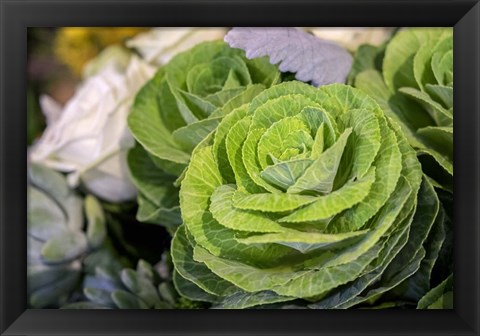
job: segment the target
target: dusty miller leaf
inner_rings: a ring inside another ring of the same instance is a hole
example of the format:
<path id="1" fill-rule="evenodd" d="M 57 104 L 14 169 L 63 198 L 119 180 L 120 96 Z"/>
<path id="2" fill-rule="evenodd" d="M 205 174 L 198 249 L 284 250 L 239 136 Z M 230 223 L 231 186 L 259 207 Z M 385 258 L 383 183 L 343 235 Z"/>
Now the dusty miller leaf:
<path id="1" fill-rule="evenodd" d="M 311 81 L 313 85 L 318 86 L 335 83 L 344 83 L 352 65 L 352 57 L 345 49 L 329 41 L 325 41 L 298 29 L 289 27 L 260 28 L 248 27 L 236 27 L 228 32 L 224 39 L 231 47 L 243 49 L 249 59 L 268 56 L 272 64 L 279 64 L 280 72 L 293 72 L 298 80 L 306 82 Z"/>

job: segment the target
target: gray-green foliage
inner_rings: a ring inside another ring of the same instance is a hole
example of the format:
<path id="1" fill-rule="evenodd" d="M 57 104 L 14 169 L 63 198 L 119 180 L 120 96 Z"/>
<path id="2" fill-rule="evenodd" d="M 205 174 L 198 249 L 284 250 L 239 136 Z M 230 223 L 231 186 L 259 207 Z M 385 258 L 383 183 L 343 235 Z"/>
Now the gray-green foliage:
<path id="1" fill-rule="evenodd" d="M 179 293 L 192 300 L 211 302 L 218 308 L 245 308 L 300 299 L 311 303 L 309 308 L 346 308 L 375 301 L 385 293 L 404 297 L 404 290 L 391 291 L 418 272 L 427 255 L 434 260 L 437 245 L 430 247 L 430 236 L 436 221 L 441 222 L 439 201 L 429 180 L 422 178 L 421 166 L 399 127 L 385 116 L 380 106 L 371 98 L 358 89 L 338 84 L 324 86 L 319 89 L 294 81 L 277 85 L 262 92 L 250 102 L 236 108 L 222 120 L 211 137 L 194 152 L 180 189 L 180 206 L 184 223 L 177 231 L 173 239 L 171 251 L 175 267 L 174 282 Z M 431 269 L 427 264 L 421 282 L 430 277 Z M 443 237 L 433 239 L 441 244 Z"/>
<path id="2" fill-rule="evenodd" d="M 376 48 L 366 45 L 360 47 L 356 54 L 350 77 L 351 83 L 376 99 L 386 114 L 400 125 L 409 142 L 421 157 L 424 169 L 435 185 L 449 191 L 453 189 L 453 48 L 453 28 L 413 28 L 400 30 L 387 44 L 383 54 L 383 48 Z"/>
<path id="3" fill-rule="evenodd" d="M 60 174 L 40 165 L 31 164 L 28 171 L 28 234 L 27 238 L 28 248 L 28 286 L 29 306 L 36 308 L 61 305 L 67 300 L 80 279 L 82 271 L 82 258 L 91 251 L 99 247 L 104 241 L 106 234 L 105 221 L 103 211 L 98 201 L 93 196 L 88 196 L 84 200 L 68 187 L 65 177 Z M 84 225 L 85 219 L 87 224 L 85 229 Z"/>
<path id="4" fill-rule="evenodd" d="M 89 261 L 93 269 L 91 273 L 85 277 L 83 284 L 83 293 L 86 300 L 69 304 L 63 307 L 65 309 L 84 309 L 88 308 L 99 309 L 161 309 L 184 308 L 194 308 L 195 304 L 186 305 L 184 300 L 179 299 L 178 295 L 171 283 L 171 278 L 167 269 L 164 275 L 147 262 L 143 260 L 138 261 L 136 269 L 128 268 L 123 268 L 120 264 L 102 263 L 98 263 L 96 259 Z M 163 259 L 159 267 L 164 268 L 168 267 Z"/>
<path id="5" fill-rule="evenodd" d="M 266 58 L 250 60 L 246 59 L 243 51 L 231 48 L 222 41 L 203 43 L 174 57 L 168 64 L 159 69 L 156 75 L 139 91 L 128 119 L 128 124 L 133 135 L 143 148 L 136 147 L 129 154 L 129 164 L 134 182 L 139 190 L 139 211 L 137 217 L 140 221 L 162 224 L 172 229 L 179 225 L 180 221 L 177 195 L 179 190 L 172 187 L 173 177 L 183 177 L 182 173 L 188 164 L 192 152 L 219 123 L 223 117 L 235 108 L 249 101 L 259 93 L 280 80 L 280 74 L 276 67 L 270 64 Z"/>

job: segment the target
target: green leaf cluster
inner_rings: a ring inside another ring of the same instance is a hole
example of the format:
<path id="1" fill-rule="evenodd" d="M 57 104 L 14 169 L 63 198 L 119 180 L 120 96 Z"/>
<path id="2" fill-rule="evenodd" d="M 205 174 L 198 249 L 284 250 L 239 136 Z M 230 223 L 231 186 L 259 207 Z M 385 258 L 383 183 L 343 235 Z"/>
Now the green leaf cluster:
<path id="1" fill-rule="evenodd" d="M 173 238 L 171 250 L 175 271 L 173 278 L 178 292 L 189 299 L 213 303 L 217 308 L 245 308 L 299 300 L 311 308 L 344 308 L 373 303 L 384 295 L 410 297 L 398 286 L 421 270 L 423 274 L 415 282 L 428 281 L 443 240 L 443 219 L 439 200 L 429 180 L 424 178 L 416 154 L 397 125 L 386 117 L 378 103 L 360 90 L 341 84 L 326 85 L 318 89 L 300 82 L 293 81 L 276 85 L 260 93 L 249 103 L 237 107 L 222 119 L 212 136 L 206 139 L 202 147 L 194 151 L 180 189 L 180 206 L 183 222 Z M 429 287 L 419 289 L 421 297 Z"/>
<path id="2" fill-rule="evenodd" d="M 30 164 L 28 172 L 28 233 L 27 237 L 28 251 L 28 264 L 27 268 L 29 305 L 34 308 L 40 308 L 60 305 L 67 301 L 71 293 L 81 278 L 83 257 L 101 246 L 106 236 L 106 230 L 104 214 L 99 202 L 92 196 L 87 196 L 84 200 L 68 187 L 65 177 L 60 174 L 40 165 Z M 86 220 L 87 226 L 83 227 Z"/>
<path id="3" fill-rule="evenodd" d="M 411 146 L 415 148 L 420 158 L 424 170 L 435 186 L 451 192 L 453 188 L 453 28 L 412 28 L 400 30 L 384 47 L 378 48 L 367 45 L 362 46 L 357 50 L 349 81 L 355 86 L 375 98 L 387 115 L 400 125 Z"/>

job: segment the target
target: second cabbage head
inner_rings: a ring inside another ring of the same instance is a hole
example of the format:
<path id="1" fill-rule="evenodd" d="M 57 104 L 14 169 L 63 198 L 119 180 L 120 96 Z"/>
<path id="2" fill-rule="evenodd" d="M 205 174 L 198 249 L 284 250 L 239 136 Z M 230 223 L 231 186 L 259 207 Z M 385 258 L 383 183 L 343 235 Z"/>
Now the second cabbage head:
<path id="1" fill-rule="evenodd" d="M 172 256 L 176 271 L 174 281 L 179 292 L 190 299 L 212 302 L 223 308 L 241 308 L 300 299 L 312 303 L 310 308 L 347 308 L 391 290 L 418 270 L 425 255 L 424 245 L 434 223 L 438 222 L 439 202 L 431 184 L 422 178 L 422 170 L 414 152 L 397 126 L 387 119 L 377 103 L 359 90 L 339 84 L 325 86 L 319 89 L 295 81 L 277 85 L 263 91 L 250 102 L 237 107 L 220 122 L 213 136 L 206 139 L 203 146 L 194 151 L 180 190 L 180 207 L 184 224 L 177 230 L 172 245 Z"/>
<path id="2" fill-rule="evenodd" d="M 192 152 L 218 125 L 224 116 L 237 107 L 251 100 L 262 91 L 280 81 L 280 74 L 276 66 L 270 64 L 266 58 L 248 60 L 242 50 L 230 48 L 224 41 L 215 41 L 202 43 L 191 49 L 176 56 L 166 65 L 159 69 L 156 75 L 138 93 L 128 121 L 132 133 L 141 146 L 132 150 L 129 155 L 129 166 L 135 184 L 139 190 L 139 211 L 136 217 L 142 221 L 160 224 L 175 229 L 181 221 L 178 206 L 178 191 L 173 186 L 173 182 L 178 178 L 177 184 L 183 177 L 183 173 L 189 161 Z"/>
<path id="3" fill-rule="evenodd" d="M 250 100 L 264 89 L 279 81 L 280 74 L 276 67 L 270 64 L 266 58 L 248 60 L 242 50 L 230 48 L 224 41 L 203 42 L 188 51 L 179 54 L 157 72 L 153 79 L 144 86 L 138 94 L 128 121 L 131 130 L 135 138 L 154 158 L 156 163 L 166 171 L 178 176 L 187 165 L 192 151 L 218 124 L 223 116 L 232 109 Z"/>
<path id="4" fill-rule="evenodd" d="M 358 49 L 350 78 L 355 86 L 377 100 L 387 115 L 400 125 L 411 146 L 416 149 L 424 170 L 436 187 L 452 192 L 453 188 L 453 28 L 407 28 L 399 31 L 385 46 L 384 55 L 381 49 L 366 45 Z"/>

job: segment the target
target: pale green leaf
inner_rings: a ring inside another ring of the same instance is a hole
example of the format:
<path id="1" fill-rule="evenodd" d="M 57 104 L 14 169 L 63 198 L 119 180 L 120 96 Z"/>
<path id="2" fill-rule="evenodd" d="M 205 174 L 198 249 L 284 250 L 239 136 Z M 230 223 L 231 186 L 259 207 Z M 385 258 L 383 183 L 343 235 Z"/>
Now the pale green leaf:
<path id="1" fill-rule="evenodd" d="M 352 132 L 352 128 L 347 128 L 332 146 L 322 153 L 304 172 L 287 191 L 289 193 L 299 193 L 305 191 L 313 191 L 325 194 L 332 192 L 334 181 L 341 158 L 349 137 Z"/>
<path id="2" fill-rule="evenodd" d="M 438 85 L 426 84 L 426 88 L 425 88 L 427 93 L 438 102 L 442 103 L 443 107 L 447 109 L 449 109 L 453 107 L 453 88 L 451 87 L 444 86 Z"/>
<path id="3" fill-rule="evenodd" d="M 401 87 L 409 87 L 418 88 L 414 75 L 414 58 L 420 47 L 432 41 L 438 40 L 443 34 L 447 34 L 451 28 L 415 28 L 413 29 L 405 29 L 396 34 L 392 39 L 387 46 L 383 63 L 384 78 L 387 85 L 392 92 L 396 91 Z"/>
<path id="4" fill-rule="evenodd" d="M 228 159 L 230 166 L 233 170 L 235 177 L 231 182 L 235 182 L 237 185 L 239 190 L 243 190 L 251 192 L 257 192 L 265 190 L 256 184 L 249 176 L 242 159 L 242 146 L 247 136 L 251 118 L 247 117 L 236 122 L 228 134 L 226 140 L 226 146 Z M 218 161 L 219 166 L 226 167 L 222 165 L 223 161 Z"/>
<path id="5" fill-rule="evenodd" d="M 140 142 L 145 149 L 157 157 L 177 163 L 188 163 L 189 155 L 181 149 L 172 137 L 171 130 L 166 125 L 171 118 L 175 115 L 175 102 L 168 86 L 164 81 L 164 71 L 160 70 L 151 81 L 146 84 L 139 92 L 136 97 L 132 110 L 128 118 L 128 123 L 129 127 L 137 141 Z M 174 127 L 177 128 L 183 123 L 174 121 Z M 162 99 L 157 99 L 158 95 Z"/>
<path id="6" fill-rule="evenodd" d="M 87 251 L 88 245 L 86 235 L 82 232 L 65 231 L 55 235 L 46 242 L 42 248 L 41 252 L 43 260 L 47 263 L 55 264 L 70 261 L 78 257 Z"/>
<path id="7" fill-rule="evenodd" d="M 34 187 L 28 186 L 27 193 L 28 191 L 28 234 L 40 240 L 46 241 L 59 232 L 65 231 L 68 229 L 66 215 L 57 203 L 46 194 Z"/>
<path id="8" fill-rule="evenodd" d="M 304 175 L 308 167 L 312 165 L 313 161 L 310 159 L 298 159 L 284 162 L 280 162 L 269 166 L 263 170 L 260 174 L 261 178 L 268 183 L 274 187 L 285 191 L 295 184 L 298 179 L 303 175 Z"/>
<path id="9" fill-rule="evenodd" d="M 100 203 L 94 196 L 88 195 L 85 199 L 85 210 L 88 224 L 87 225 L 87 237 L 88 243 L 91 248 L 96 248 L 100 246 L 103 242 L 107 234 L 106 229 L 105 217 Z"/>
<path id="10" fill-rule="evenodd" d="M 190 152 L 212 131 L 216 128 L 220 121 L 220 118 L 214 118 L 212 119 L 206 119 L 189 124 L 176 130 L 172 133 L 173 139 L 185 149 L 186 151 Z"/>
<path id="11" fill-rule="evenodd" d="M 262 135 L 258 143 L 257 150 L 257 157 L 262 169 L 266 169 L 272 162 L 268 162 L 269 154 L 270 154 L 278 158 L 285 148 L 301 146 L 301 144 L 305 144 L 305 139 L 300 138 L 296 141 L 292 143 L 288 143 L 289 136 L 294 132 L 303 131 L 309 135 L 310 131 L 304 123 L 299 119 L 295 117 L 286 117 L 272 124 Z M 311 136 L 309 140 L 313 142 Z"/>
<path id="12" fill-rule="evenodd" d="M 175 269 L 181 277 L 195 284 L 208 294 L 216 296 L 226 296 L 231 294 L 236 291 L 235 287 L 222 279 L 216 276 L 208 270 L 206 266 L 198 262 L 193 259 L 193 248 L 190 244 L 186 236 L 186 230 L 184 226 L 182 226 L 177 230 L 172 243 L 172 258 L 175 264 Z M 183 283 L 184 287 L 187 284 Z"/>
<path id="13" fill-rule="evenodd" d="M 232 138 L 231 142 L 238 143 L 234 146 L 240 149 L 246 135 L 238 125 L 233 135 L 230 135 L 232 129 L 237 122 L 246 116 L 247 113 L 246 106 L 235 108 L 230 114 L 225 116 L 215 132 L 214 138 L 213 149 L 214 156 L 219 165 L 223 167 L 221 173 L 223 178 L 230 183 L 234 183 L 236 178 L 233 170 L 237 166 L 232 163 L 228 156 L 226 142 L 227 135 Z M 235 152 L 231 150 L 231 155 Z"/>
<path id="14" fill-rule="evenodd" d="M 403 95 L 390 93 L 384 82 L 379 72 L 373 70 L 370 70 L 359 73 L 355 79 L 355 86 L 361 89 L 375 99 L 387 116 L 391 118 L 398 123 L 407 137 L 410 143 L 413 147 L 420 148 L 425 147 L 416 133 L 417 128 L 425 127 L 432 124 L 433 120 L 427 112 L 423 110 L 420 106 Z"/>
<path id="15" fill-rule="evenodd" d="M 265 214 L 259 213 L 255 211 L 238 209 L 234 206 L 232 198 L 236 190 L 234 185 L 222 185 L 215 189 L 210 199 L 211 203 L 209 209 L 212 214 L 213 218 L 217 220 L 220 224 L 234 230 L 252 232 L 284 232 L 286 229 L 273 220 L 268 218 Z"/>
<path id="16" fill-rule="evenodd" d="M 414 99 L 425 107 L 435 121 L 436 124 L 440 126 L 451 126 L 453 117 L 452 113 L 448 110 L 442 107 L 442 105 L 432 99 L 428 94 L 413 88 L 405 87 L 399 89 L 399 92 L 405 94 Z"/>
<path id="17" fill-rule="evenodd" d="M 149 309 L 150 307 L 140 298 L 135 295 L 123 290 L 117 290 L 112 293 L 112 299 L 116 306 L 121 309 Z"/>
<path id="18" fill-rule="evenodd" d="M 313 196 L 282 193 L 262 193 L 250 194 L 237 189 L 233 196 L 233 204 L 237 209 L 252 210 L 256 210 L 264 212 L 281 212 L 294 210 L 300 207 L 314 202 L 317 198 Z"/>
<path id="19" fill-rule="evenodd" d="M 210 294 L 203 290 L 194 283 L 184 278 L 175 271 L 173 273 L 173 282 L 178 293 L 182 296 L 195 301 L 214 302 L 212 303 L 216 302 L 220 299 L 217 296 Z"/>
<path id="20" fill-rule="evenodd" d="M 260 165 L 255 154 L 257 145 L 261 137 L 264 132 L 264 129 L 258 129 L 252 130 L 250 129 L 245 140 L 242 148 L 242 152 L 241 156 L 248 175 L 258 186 L 263 188 L 270 192 L 277 193 L 281 191 L 265 181 L 261 174 L 262 174 L 261 166 Z"/>
<path id="21" fill-rule="evenodd" d="M 356 204 L 362 201 L 369 193 L 376 176 L 374 167 L 363 178 L 356 181 L 347 182 L 343 187 L 329 194 L 317 197 L 317 199 L 313 202 L 300 209 L 296 210 L 287 216 L 281 218 L 279 221 L 292 223 L 299 222 L 316 221 L 328 219 L 344 210 L 351 208 Z"/>
<path id="22" fill-rule="evenodd" d="M 453 290 L 453 274 L 452 274 L 436 287 L 432 289 L 423 297 L 418 301 L 417 309 L 453 309 L 453 300 L 452 296 Z"/>
<path id="23" fill-rule="evenodd" d="M 276 243 L 291 247 L 302 253 L 306 253 L 321 248 L 338 248 L 339 244 L 345 246 L 346 243 L 352 243 L 351 239 L 360 237 L 365 234 L 368 230 L 357 231 L 348 233 L 332 234 L 324 234 L 313 232 L 304 232 L 292 230 L 280 233 L 270 233 L 250 236 L 246 238 L 240 238 L 239 241 L 245 244 L 253 244 Z"/>
<path id="24" fill-rule="evenodd" d="M 296 298 L 280 296 L 274 292 L 270 291 L 261 291 L 259 292 L 249 293 L 243 292 L 239 292 L 232 295 L 223 299 L 220 304 L 214 306 L 213 309 L 244 309 L 254 307 L 260 305 L 291 301 Z"/>
<path id="25" fill-rule="evenodd" d="M 123 269 L 120 275 L 123 284 L 133 293 L 137 296 L 149 307 L 153 307 L 158 300 L 160 300 L 158 293 L 155 287 L 152 283 L 150 279 L 143 277 L 131 269 Z"/>
<path id="26" fill-rule="evenodd" d="M 192 156 L 192 160 L 181 188 L 180 199 L 180 204 L 182 211 L 182 217 L 187 228 L 194 238 L 196 243 L 205 248 L 211 253 L 220 256 L 233 256 L 240 260 L 248 260 L 249 262 L 261 265 L 267 265 L 281 263 L 283 259 L 292 253 L 290 248 L 278 246 L 269 246 L 263 247 L 249 246 L 239 243 L 235 240 L 237 232 L 220 225 L 212 216 L 208 210 L 210 201 L 210 197 L 216 188 L 222 185 L 221 177 L 214 160 L 211 146 L 206 146 Z M 275 255 L 275 260 L 271 257 Z"/>

